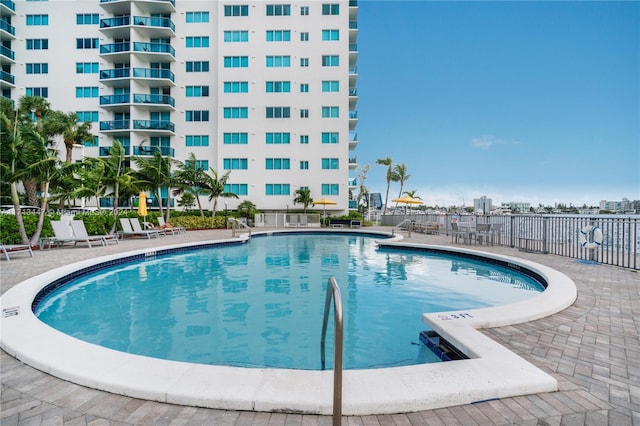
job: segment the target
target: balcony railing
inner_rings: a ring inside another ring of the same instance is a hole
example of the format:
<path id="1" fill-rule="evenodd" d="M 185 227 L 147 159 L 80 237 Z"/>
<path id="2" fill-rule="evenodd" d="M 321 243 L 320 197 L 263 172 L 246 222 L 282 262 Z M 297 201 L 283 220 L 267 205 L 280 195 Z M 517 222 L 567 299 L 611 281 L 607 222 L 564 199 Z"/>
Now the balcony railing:
<path id="1" fill-rule="evenodd" d="M 100 54 L 109 54 L 126 52 L 130 52 L 131 48 L 131 42 L 121 42 L 119 43 L 105 44 L 100 46 Z"/>
<path id="2" fill-rule="evenodd" d="M 133 124 L 133 128 L 137 130 L 159 130 L 175 132 L 175 124 L 169 121 L 161 120 L 134 120 Z"/>
<path id="3" fill-rule="evenodd" d="M 150 156 L 155 155 L 153 154 L 157 152 L 158 148 L 163 156 L 167 156 L 174 157 L 175 155 L 175 149 L 171 147 L 167 146 L 133 146 L 133 155 L 138 156 Z"/>
<path id="4" fill-rule="evenodd" d="M 171 3 L 175 8 L 175 0 L 154 0 L 157 2 L 166 2 Z M 108 3 L 116 1 L 122 1 L 120 0 L 100 0 L 100 3 Z"/>
<path id="5" fill-rule="evenodd" d="M 356 43 L 352 43 L 350 44 L 349 45 L 349 51 L 352 52 L 357 52 L 358 50 L 357 48 L 357 44 Z"/>
<path id="6" fill-rule="evenodd" d="M 105 146 L 101 147 L 99 147 L 99 156 L 102 157 L 106 157 L 110 155 L 111 147 Z M 130 154 L 130 146 L 122 146 L 123 151 L 125 156 L 129 156 Z"/>
<path id="7" fill-rule="evenodd" d="M 164 43 L 156 43 L 138 42 L 134 42 L 134 51 L 137 52 L 160 53 L 165 53 L 175 57 L 175 49 L 171 45 Z"/>
<path id="8" fill-rule="evenodd" d="M 103 80 L 121 78 L 126 78 L 130 77 L 130 68 L 120 68 L 116 69 L 100 70 L 100 79 Z"/>
<path id="9" fill-rule="evenodd" d="M 357 164 L 357 157 L 350 157 L 348 161 L 349 161 L 349 164 Z"/>
<path id="10" fill-rule="evenodd" d="M 109 18 L 100 20 L 100 28 L 108 28 L 126 26 L 130 25 L 131 20 L 131 16 L 121 16 L 119 17 Z"/>
<path id="11" fill-rule="evenodd" d="M 349 21 L 349 29 L 358 29 L 358 21 Z"/>
<path id="12" fill-rule="evenodd" d="M 14 27 L 7 22 L 3 20 L 0 19 L 0 29 L 5 31 L 15 36 L 15 27 Z"/>
<path id="13" fill-rule="evenodd" d="M 175 106 L 175 102 L 174 98 L 168 95 L 152 94 L 133 94 L 133 103 L 138 104 L 152 104 L 169 105 L 173 107 Z"/>
<path id="14" fill-rule="evenodd" d="M 167 79 L 174 82 L 175 76 L 173 72 L 167 69 L 143 68 L 117 68 L 119 69 L 100 70 L 100 79 L 103 80 L 132 77 L 136 78 L 157 79 Z"/>
<path id="15" fill-rule="evenodd" d="M 349 141 L 358 141 L 358 138 L 357 133 L 350 133 L 349 136 Z"/>
<path id="16" fill-rule="evenodd" d="M 130 120 L 118 120 L 114 121 L 100 121 L 100 131 L 109 131 L 122 130 L 126 130 L 130 129 Z"/>
<path id="17" fill-rule="evenodd" d="M 359 118 L 357 116 L 357 114 L 358 116 L 357 111 L 349 111 L 349 119 L 355 119 Z"/>
<path id="18" fill-rule="evenodd" d="M 15 60 L 15 52 L 10 49 L 4 46 L 1 46 L 0 44 L 0 55 L 2 55 L 12 60 Z"/>
<path id="19" fill-rule="evenodd" d="M 14 2 L 11 0 L 1 0 L 0 3 L 1 5 L 5 6 L 11 10 L 15 12 L 15 2 Z"/>
<path id="20" fill-rule="evenodd" d="M 131 102 L 131 98 L 130 94 L 121 94 L 117 95 L 108 95 L 100 96 L 99 101 L 100 99 L 100 105 L 103 106 L 123 104 L 127 104 Z"/>
<path id="21" fill-rule="evenodd" d="M 0 80 L 4 81 L 13 85 L 15 84 L 15 76 L 9 73 L 4 71 L 0 71 Z"/>
<path id="22" fill-rule="evenodd" d="M 144 26 L 170 29 L 175 32 L 175 26 L 171 19 L 162 17 L 125 16 L 103 19 L 100 22 L 100 29 L 128 26 L 132 25 L 139 26 Z"/>

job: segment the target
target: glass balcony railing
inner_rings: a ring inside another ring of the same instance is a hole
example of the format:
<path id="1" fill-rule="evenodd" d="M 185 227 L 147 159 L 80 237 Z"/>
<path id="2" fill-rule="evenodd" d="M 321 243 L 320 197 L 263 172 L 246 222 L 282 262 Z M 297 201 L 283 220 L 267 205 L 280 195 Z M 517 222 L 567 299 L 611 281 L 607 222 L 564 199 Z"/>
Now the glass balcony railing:
<path id="1" fill-rule="evenodd" d="M 104 147 L 99 147 L 99 156 L 101 157 L 105 157 L 110 155 L 111 147 L 107 147 L 103 146 Z M 129 157 L 130 153 L 130 146 L 123 146 L 124 155 Z"/>
<path id="2" fill-rule="evenodd" d="M 4 81 L 13 85 L 14 83 L 15 85 L 15 76 L 9 73 L 4 71 L 0 71 L 0 80 Z"/>
<path id="3" fill-rule="evenodd" d="M 349 164 L 357 164 L 357 157 L 352 157 L 350 158 L 349 159 Z"/>
<path id="4" fill-rule="evenodd" d="M 100 29 L 128 26 L 132 25 L 164 28 L 168 28 L 175 32 L 175 26 L 171 19 L 162 17 L 126 16 L 118 16 L 120 17 L 109 18 L 100 20 Z"/>
<path id="5" fill-rule="evenodd" d="M 357 111 L 349 111 L 349 118 L 351 119 L 355 119 L 359 118 L 357 116 Z"/>
<path id="6" fill-rule="evenodd" d="M 349 136 L 349 141 L 358 141 L 358 138 L 357 133 L 350 133 Z"/>
<path id="7" fill-rule="evenodd" d="M 131 51 L 131 42 L 122 42 L 121 43 L 105 44 L 100 46 L 100 54 L 109 54 L 127 52 Z"/>
<path id="8" fill-rule="evenodd" d="M 175 58 L 175 49 L 171 45 L 164 43 L 153 43 L 139 42 L 135 42 L 133 51 L 138 52 L 161 53 L 169 54 Z"/>
<path id="9" fill-rule="evenodd" d="M 355 66 L 349 68 L 349 74 L 357 74 L 357 67 Z"/>
<path id="10" fill-rule="evenodd" d="M 133 124 L 133 128 L 137 130 L 159 130 L 175 132 L 175 124 L 169 121 L 161 120 L 134 120 Z"/>
<path id="11" fill-rule="evenodd" d="M 167 69 L 147 68 L 133 68 L 133 78 L 142 78 L 165 79 L 170 79 L 173 83 L 175 78 L 174 73 Z"/>
<path id="12" fill-rule="evenodd" d="M 100 121 L 100 130 L 103 131 L 126 130 L 130 129 L 130 120 L 118 120 L 114 121 Z"/>
<path id="13" fill-rule="evenodd" d="M 175 101 L 173 97 L 167 95 L 151 94 L 133 94 L 133 103 L 138 104 L 156 104 L 169 105 L 173 107 L 175 106 Z"/>
<path id="14" fill-rule="evenodd" d="M 357 96 L 357 89 L 353 89 L 349 91 L 349 96 Z"/>
<path id="15" fill-rule="evenodd" d="M 355 177 L 354 179 L 350 179 L 348 182 L 348 184 L 350 187 L 354 187 L 357 186 L 357 180 Z"/>
<path id="16" fill-rule="evenodd" d="M 170 3 L 175 7 L 175 0 L 154 0 L 159 3 L 165 2 Z M 122 1 L 120 0 L 100 0 L 100 3 L 108 3 L 116 1 Z"/>
<path id="17" fill-rule="evenodd" d="M 0 29 L 5 31 L 9 33 L 10 34 L 15 36 L 15 27 L 14 27 L 7 22 L 3 20 L 0 19 Z"/>
<path id="18" fill-rule="evenodd" d="M 175 149 L 171 147 L 167 146 L 133 146 L 133 155 L 140 156 L 150 156 L 155 155 L 153 154 L 157 152 L 158 148 L 163 156 L 167 156 L 174 157 L 175 155 Z"/>
<path id="19" fill-rule="evenodd" d="M 11 0 L 1 0 L 0 3 L 2 5 L 15 12 L 15 2 Z"/>
<path id="20" fill-rule="evenodd" d="M 10 49 L 4 46 L 0 46 L 0 55 L 2 55 L 12 60 L 15 60 L 15 52 Z"/>
<path id="21" fill-rule="evenodd" d="M 100 80 L 107 79 L 126 78 L 130 77 L 130 68 L 119 68 L 117 69 L 101 70 L 100 73 Z"/>
<path id="22" fill-rule="evenodd" d="M 349 24 L 349 29 L 358 29 L 358 21 L 350 21 Z"/>
<path id="23" fill-rule="evenodd" d="M 352 7 L 357 7 L 358 5 L 358 1 L 356 0 L 350 0 L 349 2 L 349 6 Z"/>
<path id="24" fill-rule="evenodd" d="M 100 96 L 99 100 L 101 106 L 115 105 L 122 104 L 127 104 L 131 102 L 131 98 L 130 94 L 119 94 L 117 95 L 110 95 Z"/>
<path id="25" fill-rule="evenodd" d="M 100 20 L 100 28 L 108 28 L 126 26 L 130 25 L 131 20 L 129 16 L 121 16 L 117 17 L 103 19 Z"/>
<path id="26" fill-rule="evenodd" d="M 349 51 L 352 52 L 356 52 L 358 51 L 357 46 L 357 44 L 353 43 L 351 44 L 349 44 Z"/>

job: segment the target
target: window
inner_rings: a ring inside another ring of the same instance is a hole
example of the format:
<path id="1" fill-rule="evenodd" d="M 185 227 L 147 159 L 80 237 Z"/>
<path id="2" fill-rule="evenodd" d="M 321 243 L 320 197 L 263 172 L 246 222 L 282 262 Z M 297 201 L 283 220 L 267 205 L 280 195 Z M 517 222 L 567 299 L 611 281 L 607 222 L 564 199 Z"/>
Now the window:
<path id="1" fill-rule="evenodd" d="M 248 91 L 248 82 L 244 81 L 236 81 L 234 82 L 224 82 L 223 87 L 224 85 L 224 93 L 247 93 Z"/>
<path id="2" fill-rule="evenodd" d="M 339 169 L 339 159 L 337 158 L 322 158 L 322 166 L 321 168 L 326 170 L 327 169 Z"/>
<path id="3" fill-rule="evenodd" d="M 79 74 L 94 74 L 99 72 L 99 64 L 96 62 L 80 62 L 76 63 L 76 73 Z"/>
<path id="4" fill-rule="evenodd" d="M 327 107 L 322 107 L 322 117 L 325 118 L 338 118 L 339 116 L 339 107 L 335 106 L 325 106 Z"/>
<path id="5" fill-rule="evenodd" d="M 239 196 L 244 196 L 248 195 L 248 185 L 246 184 L 225 184 L 224 189 L 225 192 L 235 194 Z"/>
<path id="6" fill-rule="evenodd" d="M 321 184 L 321 195 L 332 195 L 336 196 L 339 195 L 339 184 Z"/>
<path id="7" fill-rule="evenodd" d="M 35 15 L 26 15 L 26 25 L 29 26 L 47 26 L 49 22 L 48 21 L 48 15 L 44 14 L 37 14 Z"/>
<path id="8" fill-rule="evenodd" d="M 335 80 L 332 80 L 328 81 L 322 81 L 322 92 L 339 92 L 339 81 Z"/>
<path id="9" fill-rule="evenodd" d="M 49 39 L 43 38 L 28 38 L 27 41 L 27 50 L 45 50 L 49 49 Z"/>
<path id="10" fill-rule="evenodd" d="M 209 86 L 186 86 L 186 97 L 208 97 L 209 95 Z"/>
<path id="11" fill-rule="evenodd" d="M 339 39 L 339 30 L 335 29 L 324 29 L 326 30 L 322 30 L 322 40 L 325 41 L 338 41 Z"/>
<path id="12" fill-rule="evenodd" d="M 321 135 L 321 143 L 326 144 L 335 144 L 339 143 L 339 133 L 335 132 L 323 132 Z"/>
<path id="13" fill-rule="evenodd" d="M 265 137 L 266 141 L 266 144 L 289 144 L 290 142 L 290 133 L 266 133 Z"/>
<path id="14" fill-rule="evenodd" d="M 300 109 L 300 118 L 309 118 L 309 109 Z"/>
<path id="15" fill-rule="evenodd" d="M 269 42 L 280 42 L 284 41 L 286 42 L 290 41 L 290 31 L 288 30 L 267 30 L 266 33 L 266 41 Z"/>
<path id="16" fill-rule="evenodd" d="M 204 122 L 209 121 L 209 111 L 207 110 L 190 110 L 186 111 L 186 121 L 189 122 Z"/>
<path id="17" fill-rule="evenodd" d="M 224 42 L 248 42 L 248 39 L 249 35 L 248 31 L 224 31 Z"/>
<path id="18" fill-rule="evenodd" d="M 187 12 L 186 15 L 186 22 L 189 23 L 204 23 L 209 22 L 209 12 L 203 11 L 199 12 Z"/>
<path id="19" fill-rule="evenodd" d="M 48 88 L 46 87 L 27 87 L 25 90 L 26 95 L 29 96 L 42 97 L 47 98 L 48 96 Z"/>
<path id="20" fill-rule="evenodd" d="M 223 161 L 223 169 L 228 170 L 246 170 L 248 167 L 248 162 L 247 158 L 224 158 Z"/>
<path id="21" fill-rule="evenodd" d="M 271 93 L 290 92 L 290 82 L 288 81 L 267 81 L 266 84 L 266 91 L 267 93 Z"/>
<path id="22" fill-rule="evenodd" d="M 323 4 L 322 7 L 322 15 L 339 15 L 339 4 Z"/>
<path id="23" fill-rule="evenodd" d="M 266 107 L 266 118 L 290 118 L 290 107 Z"/>
<path id="24" fill-rule="evenodd" d="M 266 184 L 265 187 L 265 191 L 266 195 L 270 196 L 285 195 L 290 195 L 290 185 L 288 184 Z"/>
<path id="25" fill-rule="evenodd" d="M 79 49 L 97 49 L 99 45 L 99 43 L 98 38 L 77 38 L 76 41 L 76 48 Z"/>
<path id="26" fill-rule="evenodd" d="M 300 58 L 300 66 L 303 67 L 309 67 L 309 58 Z"/>
<path id="27" fill-rule="evenodd" d="M 189 48 L 208 48 L 209 46 L 209 37 L 207 36 L 190 36 L 186 37 L 186 47 Z"/>
<path id="28" fill-rule="evenodd" d="M 323 55 L 322 58 L 322 66 L 325 67 L 332 67 L 339 66 L 339 56 L 337 55 Z"/>
<path id="29" fill-rule="evenodd" d="M 309 144 L 309 135 L 300 135 L 299 142 L 300 140 L 300 144 Z"/>
<path id="30" fill-rule="evenodd" d="M 309 14 L 309 7 L 307 6 L 301 6 L 300 8 L 300 12 L 301 16 L 308 16 Z"/>
<path id="31" fill-rule="evenodd" d="M 185 139 L 186 143 L 186 146 L 209 146 L 209 136 L 207 135 L 186 135 Z"/>
<path id="32" fill-rule="evenodd" d="M 190 61 L 186 62 L 186 72 L 209 72 L 209 62 L 207 61 Z"/>
<path id="33" fill-rule="evenodd" d="M 290 169 L 290 159 L 286 158 L 267 158 L 265 162 L 265 168 L 268 170 L 286 170 Z"/>
<path id="34" fill-rule="evenodd" d="M 300 161 L 299 165 L 301 170 L 308 170 L 309 168 L 309 162 L 307 161 Z"/>
<path id="35" fill-rule="evenodd" d="M 248 142 L 248 133 L 224 133 L 223 136 L 223 143 L 226 144 L 247 144 Z"/>
<path id="36" fill-rule="evenodd" d="M 224 59 L 224 67 L 227 68 L 233 68 L 248 67 L 248 56 L 225 56 Z"/>
<path id="37" fill-rule="evenodd" d="M 267 56 L 266 59 L 266 66 L 269 67 L 290 67 L 290 56 Z"/>
<path id="38" fill-rule="evenodd" d="M 244 5 L 240 6 L 239 5 L 235 5 L 233 6 L 225 6 L 224 9 L 224 16 L 249 16 L 249 6 Z"/>
<path id="39" fill-rule="evenodd" d="M 246 107 L 225 107 L 223 111 L 224 117 L 226 119 L 244 119 L 248 118 L 248 108 Z"/>
<path id="40" fill-rule="evenodd" d="M 99 144 L 99 137 L 97 136 L 92 136 L 94 137 L 90 140 L 84 141 L 81 143 L 86 147 L 97 147 Z"/>
<path id="41" fill-rule="evenodd" d="M 48 74 L 48 63 L 27 63 L 26 66 L 26 73 L 29 74 Z"/>
<path id="42" fill-rule="evenodd" d="M 290 16 L 290 5 L 286 4 L 284 5 L 267 5 L 266 8 L 266 15 L 269 16 Z"/>
<path id="43" fill-rule="evenodd" d="M 195 163 L 195 168 L 197 169 L 201 169 L 205 171 L 209 171 L 209 167 L 208 160 L 196 160 Z M 190 160 L 186 160 L 185 163 L 191 163 L 191 161 Z"/>
<path id="44" fill-rule="evenodd" d="M 300 92 L 303 93 L 308 93 L 309 91 L 309 84 L 303 83 L 301 84 L 300 85 Z"/>
<path id="45" fill-rule="evenodd" d="M 76 111 L 76 113 L 78 117 L 78 122 L 98 122 L 99 120 L 99 115 L 98 111 Z"/>
<path id="46" fill-rule="evenodd" d="M 97 98 L 99 95 L 99 91 L 98 87 L 76 87 L 76 98 Z"/>
<path id="47" fill-rule="evenodd" d="M 300 35 L 300 41 L 309 41 L 309 33 L 307 32 L 301 32 Z"/>
<path id="48" fill-rule="evenodd" d="M 76 24 L 79 25 L 95 25 L 99 24 L 99 14 L 76 14 Z"/>

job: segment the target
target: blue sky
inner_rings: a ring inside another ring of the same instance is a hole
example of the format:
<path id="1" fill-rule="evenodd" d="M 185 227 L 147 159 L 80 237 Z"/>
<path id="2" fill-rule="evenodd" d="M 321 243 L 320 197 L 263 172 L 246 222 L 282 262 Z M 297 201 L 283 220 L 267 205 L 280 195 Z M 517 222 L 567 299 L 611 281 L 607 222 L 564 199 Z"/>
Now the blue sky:
<path id="1" fill-rule="evenodd" d="M 473 199 L 486 194 L 496 204 L 512 201 L 530 202 L 533 206 L 559 203 L 597 205 L 600 200 L 640 199 L 640 1 L 531 2 L 478 2 L 384 1 L 360 0 L 358 20 L 358 146 L 356 152 L 359 168 L 371 164 L 365 185 L 373 192 L 386 192 L 385 167 L 375 164 L 376 159 L 390 156 L 395 163 L 404 163 L 410 176 L 404 190 L 415 190 L 427 205 L 473 205 Z M 399 183 L 391 184 L 390 199 L 398 195 Z"/>

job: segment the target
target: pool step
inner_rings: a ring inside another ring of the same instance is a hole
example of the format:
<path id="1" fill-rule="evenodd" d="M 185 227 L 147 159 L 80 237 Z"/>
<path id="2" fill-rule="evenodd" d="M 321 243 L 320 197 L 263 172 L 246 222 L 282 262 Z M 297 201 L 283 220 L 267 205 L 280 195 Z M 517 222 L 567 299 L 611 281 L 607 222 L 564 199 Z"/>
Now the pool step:
<path id="1" fill-rule="evenodd" d="M 432 330 L 428 330 L 420 332 L 420 341 L 424 344 L 437 356 L 443 361 L 447 361 L 469 359 L 465 354 L 460 351 L 434 331 Z"/>

